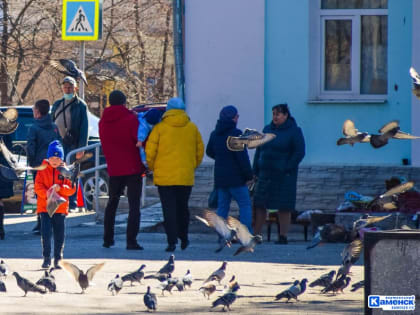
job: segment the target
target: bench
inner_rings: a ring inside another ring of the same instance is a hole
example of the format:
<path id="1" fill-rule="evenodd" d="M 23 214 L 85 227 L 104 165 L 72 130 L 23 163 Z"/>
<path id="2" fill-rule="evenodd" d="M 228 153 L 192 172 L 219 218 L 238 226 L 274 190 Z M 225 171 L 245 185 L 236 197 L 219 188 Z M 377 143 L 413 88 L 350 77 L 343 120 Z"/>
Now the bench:
<path id="1" fill-rule="evenodd" d="M 267 241 L 271 241 L 271 225 L 276 223 L 277 229 L 278 234 L 280 230 L 280 226 L 278 220 L 277 213 L 275 212 L 267 212 L 267 217 L 266 221 L 267 227 Z M 295 224 L 302 225 L 304 228 L 304 238 L 306 242 L 308 239 L 308 226 L 312 223 L 308 221 L 296 221 L 297 216 L 302 212 L 293 211 L 291 217 L 291 224 Z"/>

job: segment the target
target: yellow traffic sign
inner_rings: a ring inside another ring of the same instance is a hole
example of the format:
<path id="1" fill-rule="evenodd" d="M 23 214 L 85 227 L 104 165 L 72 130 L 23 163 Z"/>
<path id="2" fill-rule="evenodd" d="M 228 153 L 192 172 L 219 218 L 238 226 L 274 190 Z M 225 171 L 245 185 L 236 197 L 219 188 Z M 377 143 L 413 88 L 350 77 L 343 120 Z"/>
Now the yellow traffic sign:
<path id="1" fill-rule="evenodd" d="M 62 40 L 97 40 L 102 38 L 102 0 L 63 0 L 62 32 Z"/>

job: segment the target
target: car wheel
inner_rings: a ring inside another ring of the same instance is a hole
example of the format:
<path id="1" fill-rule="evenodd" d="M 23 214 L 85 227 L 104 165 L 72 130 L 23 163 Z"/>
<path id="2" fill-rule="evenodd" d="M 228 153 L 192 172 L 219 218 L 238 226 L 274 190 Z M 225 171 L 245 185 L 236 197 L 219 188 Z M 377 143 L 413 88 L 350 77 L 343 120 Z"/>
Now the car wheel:
<path id="1" fill-rule="evenodd" d="M 83 179 L 83 190 L 87 209 L 93 209 L 94 200 L 95 194 L 95 172 L 86 175 Z M 109 190 L 109 177 L 107 173 L 100 171 L 99 174 L 98 186 L 99 192 L 99 196 L 108 196 Z"/>

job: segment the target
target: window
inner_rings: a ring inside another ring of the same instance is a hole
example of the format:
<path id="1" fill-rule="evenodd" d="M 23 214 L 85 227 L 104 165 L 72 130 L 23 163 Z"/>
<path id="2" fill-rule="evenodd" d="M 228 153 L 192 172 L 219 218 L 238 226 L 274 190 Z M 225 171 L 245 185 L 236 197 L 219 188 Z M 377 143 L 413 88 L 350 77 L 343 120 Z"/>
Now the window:
<path id="1" fill-rule="evenodd" d="M 314 55 L 311 60 L 311 69 L 314 73 L 312 93 L 315 98 L 324 99 L 353 99 L 357 100 L 370 99 L 380 99 L 384 100 L 387 94 L 387 81 L 388 13 L 388 0 L 318 0 L 315 7 L 310 8 L 315 12 L 312 23 L 316 23 L 318 34 L 314 34 L 311 46 L 314 50 Z"/>

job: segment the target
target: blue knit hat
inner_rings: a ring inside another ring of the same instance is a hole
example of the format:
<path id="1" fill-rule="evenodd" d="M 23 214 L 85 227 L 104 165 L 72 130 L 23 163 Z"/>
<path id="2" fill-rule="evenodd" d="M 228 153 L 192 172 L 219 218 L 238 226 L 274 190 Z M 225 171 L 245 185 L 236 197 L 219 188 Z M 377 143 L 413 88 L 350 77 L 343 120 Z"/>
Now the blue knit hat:
<path id="1" fill-rule="evenodd" d="M 238 113 L 238 111 L 235 106 L 231 105 L 228 105 L 228 106 L 223 107 L 221 111 L 220 110 L 219 119 L 222 121 L 231 121 Z"/>
<path id="2" fill-rule="evenodd" d="M 60 141 L 56 140 L 54 140 L 49 144 L 47 154 L 47 158 L 53 157 L 53 156 L 61 158 L 63 161 L 64 157 L 64 151 Z"/>
<path id="3" fill-rule="evenodd" d="M 145 120 L 150 124 L 153 125 L 157 124 L 161 119 L 162 115 L 163 115 L 163 111 L 159 110 L 155 108 L 151 108 L 153 109 L 148 110 L 144 115 Z"/>
<path id="4" fill-rule="evenodd" d="M 166 109 L 167 111 L 173 109 L 178 109 L 185 110 L 185 105 L 182 99 L 178 98 L 172 98 L 168 101 Z"/>

